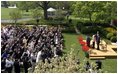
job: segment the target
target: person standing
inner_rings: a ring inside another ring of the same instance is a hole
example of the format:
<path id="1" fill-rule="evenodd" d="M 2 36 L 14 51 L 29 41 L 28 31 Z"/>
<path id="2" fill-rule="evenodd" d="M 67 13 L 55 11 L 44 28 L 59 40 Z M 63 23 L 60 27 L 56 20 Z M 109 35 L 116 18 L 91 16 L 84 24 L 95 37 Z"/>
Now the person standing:
<path id="1" fill-rule="evenodd" d="M 38 51 L 36 59 L 36 63 L 40 61 L 41 59 L 42 50 L 41 50 L 39 51 Z"/>
<path id="2" fill-rule="evenodd" d="M 102 62 L 99 60 L 96 61 L 97 69 L 98 70 L 102 68 Z"/>
<path id="3" fill-rule="evenodd" d="M 6 60 L 6 66 L 5 64 L 6 70 L 9 74 L 10 73 L 12 72 L 13 64 L 13 62 L 10 56 L 8 56 Z"/>
<path id="4" fill-rule="evenodd" d="M 99 32 L 97 30 L 96 40 L 97 46 L 97 50 L 99 50 L 100 38 Z"/>
<path id="5" fill-rule="evenodd" d="M 5 62 L 6 58 L 3 58 L 1 62 L 1 73 L 4 73 L 6 68 L 5 66 L 6 62 L 6 60 Z"/>
<path id="6" fill-rule="evenodd" d="M 93 42 L 92 45 L 93 50 L 95 47 L 95 39 L 96 41 L 95 36 L 94 34 L 92 37 Z"/>
<path id="7" fill-rule="evenodd" d="M 88 71 L 91 67 L 89 61 L 87 61 L 85 65 L 86 71 Z"/>
<path id="8" fill-rule="evenodd" d="M 14 66 L 14 72 L 16 73 L 20 73 L 20 63 L 18 59 L 15 59 Z"/>
<path id="9" fill-rule="evenodd" d="M 32 68 L 32 72 L 34 72 L 36 61 L 36 56 L 35 52 L 32 52 L 30 56 L 31 58 Z"/>
<path id="10" fill-rule="evenodd" d="M 27 42 L 27 40 L 24 36 L 23 41 L 23 43 L 26 48 Z"/>
<path id="11" fill-rule="evenodd" d="M 29 54 L 25 53 L 22 59 L 23 60 L 23 64 L 25 72 L 26 73 L 28 73 L 29 64 L 28 59 L 29 61 L 28 55 Z"/>
<path id="12" fill-rule="evenodd" d="M 91 40 L 89 36 L 87 36 L 86 40 L 88 48 L 89 46 L 90 48 L 90 42 Z"/>

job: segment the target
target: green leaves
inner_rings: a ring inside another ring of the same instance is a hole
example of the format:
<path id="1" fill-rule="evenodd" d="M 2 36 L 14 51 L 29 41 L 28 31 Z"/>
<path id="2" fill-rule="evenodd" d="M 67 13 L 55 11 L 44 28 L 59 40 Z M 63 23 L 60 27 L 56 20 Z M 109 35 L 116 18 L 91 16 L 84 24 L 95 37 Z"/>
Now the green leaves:
<path id="1" fill-rule="evenodd" d="M 42 16 L 41 10 L 37 8 L 33 10 L 32 13 L 32 17 L 35 19 L 37 19 Z"/>
<path id="2" fill-rule="evenodd" d="M 27 10 L 25 11 L 28 12 L 28 10 L 34 7 L 34 6 L 33 2 L 29 1 L 21 1 L 19 2 L 20 1 L 16 2 L 19 9 L 23 10 Z"/>
<path id="3" fill-rule="evenodd" d="M 75 8 L 73 10 L 73 14 L 79 17 L 80 18 L 87 18 L 92 22 L 94 22 L 98 21 L 98 22 L 102 21 L 106 22 L 111 20 L 112 19 L 116 19 L 117 11 L 117 2 L 113 1 L 106 2 L 105 0 L 104 2 L 98 1 L 79 1 L 72 5 L 72 8 Z"/>
<path id="4" fill-rule="evenodd" d="M 10 12 L 9 15 L 12 20 L 14 20 L 14 21 L 16 25 L 17 20 L 21 18 L 22 15 L 21 14 L 20 10 L 16 9 L 16 10 Z"/>
<path id="5" fill-rule="evenodd" d="M 50 63 L 48 63 L 46 59 L 44 64 L 43 62 L 42 64 L 42 61 L 40 61 L 36 67 L 34 72 L 37 73 L 78 73 L 76 72 L 81 73 L 88 73 L 90 72 L 86 71 L 85 67 L 86 61 L 89 59 L 84 59 L 84 61 L 82 62 L 79 63 L 81 64 L 77 64 L 77 59 L 78 57 L 74 55 L 77 55 L 77 53 L 75 53 L 75 49 L 72 48 L 76 45 L 72 45 L 68 54 L 67 53 L 67 57 L 58 57 L 50 59 L 48 59 L 52 62 Z M 96 70 L 96 66 L 95 62 L 91 62 L 93 63 L 90 63 L 92 68 L 90 69 L 94 69 L 91 71 L 96 72 L 105 72 L 101 70 L 99 71 Z"/>

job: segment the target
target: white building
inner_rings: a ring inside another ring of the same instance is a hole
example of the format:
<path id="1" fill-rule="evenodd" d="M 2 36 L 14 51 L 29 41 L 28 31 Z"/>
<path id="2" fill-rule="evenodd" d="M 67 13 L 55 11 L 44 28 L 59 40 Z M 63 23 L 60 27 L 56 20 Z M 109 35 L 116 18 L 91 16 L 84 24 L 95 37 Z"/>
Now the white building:
<path id="1" fill-rule="evenodd" d="M 48 17 L 54 17 L 56 14 L 56 9 L 52 8 L 48 8 L 50 9 L 47 9 L 48 15 Z"/>
<path id="2" fill-rule="evenodd" d="M 10 6 L 7 8 L 17 8 L 16 4 L 14 6 Z"/>

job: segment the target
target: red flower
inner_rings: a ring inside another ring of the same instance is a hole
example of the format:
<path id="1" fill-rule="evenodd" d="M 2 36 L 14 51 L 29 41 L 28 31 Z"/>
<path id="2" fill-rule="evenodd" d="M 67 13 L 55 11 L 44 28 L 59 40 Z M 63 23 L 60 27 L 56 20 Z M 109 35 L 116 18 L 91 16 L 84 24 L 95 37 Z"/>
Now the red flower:
<path id="1" fill-rule="evenodd" d="M 82 50 L 86 52 L 90 49 L 89 48 L 88 46 L 82 46 Z"/>
<path id="2" fill-rule="evenodd" d="M 79 43 L 81 41 L 83 41 L 83 37 L 81 36 L 79 36 L 78 39 Z"/>
<path id="3" fill-rule="evenodd" d="M 86 45 L 86 42 L 82 41 L 80 41 L 81 46 L 82 45 Z"/>

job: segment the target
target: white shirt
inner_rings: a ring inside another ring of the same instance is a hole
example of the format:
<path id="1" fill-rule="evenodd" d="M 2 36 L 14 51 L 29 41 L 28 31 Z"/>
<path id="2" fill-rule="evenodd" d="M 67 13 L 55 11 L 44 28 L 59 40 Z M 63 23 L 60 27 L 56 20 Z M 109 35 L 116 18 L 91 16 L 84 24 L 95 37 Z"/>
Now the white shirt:
<path id="1" fill-rule="evenodd" d="M 24 43 L 28 42 L 27 41 L 24 37 L 23 42 Z"/>
<path id="2" fill-rule="evenodd" d="M 13 66 L 13 61 L 11 60 L 7 60 L 6 58 L 6 65 L 4 66 L 9 67 Z"/>
<path id="3" fill-rule="evenodd" d="M 34 44 L 33 40 L 29 45 L 29 50 L 33 50 L 35 42 Z"/>
<path id="4" fill-rule="evenodd" d="M 40 62 L 38 61 L 41 60 L 41 51 L 39 51 L 37 55 L 36 62 Z"/>
<path id="5" fill-rule="evenodd" d="M 54 57 L 55 57 L 59 56 L 56 54 L 56 46 L 54 49 Z"/>
<path id="6" fill-rule="evenodd" d="M 28 54 L 29 57 L 30 55 L 30 53 L 28 49 L 26 52 L 23 52 L 22 56 L 20 57 L 23 58 L 25 53 Z"/>
<path id="7" fill-rule="evenodd" d="M 36 57 L 32 52 L 31 55 L 31 59 L 33 59 L 31 60 L 36 59 Z"/>
<path id="8" fill-rule="evenodd" d="M 8 30 L 7 28 L 3 28 L 3 33 L 5 33 L 6 34 Z"/>

